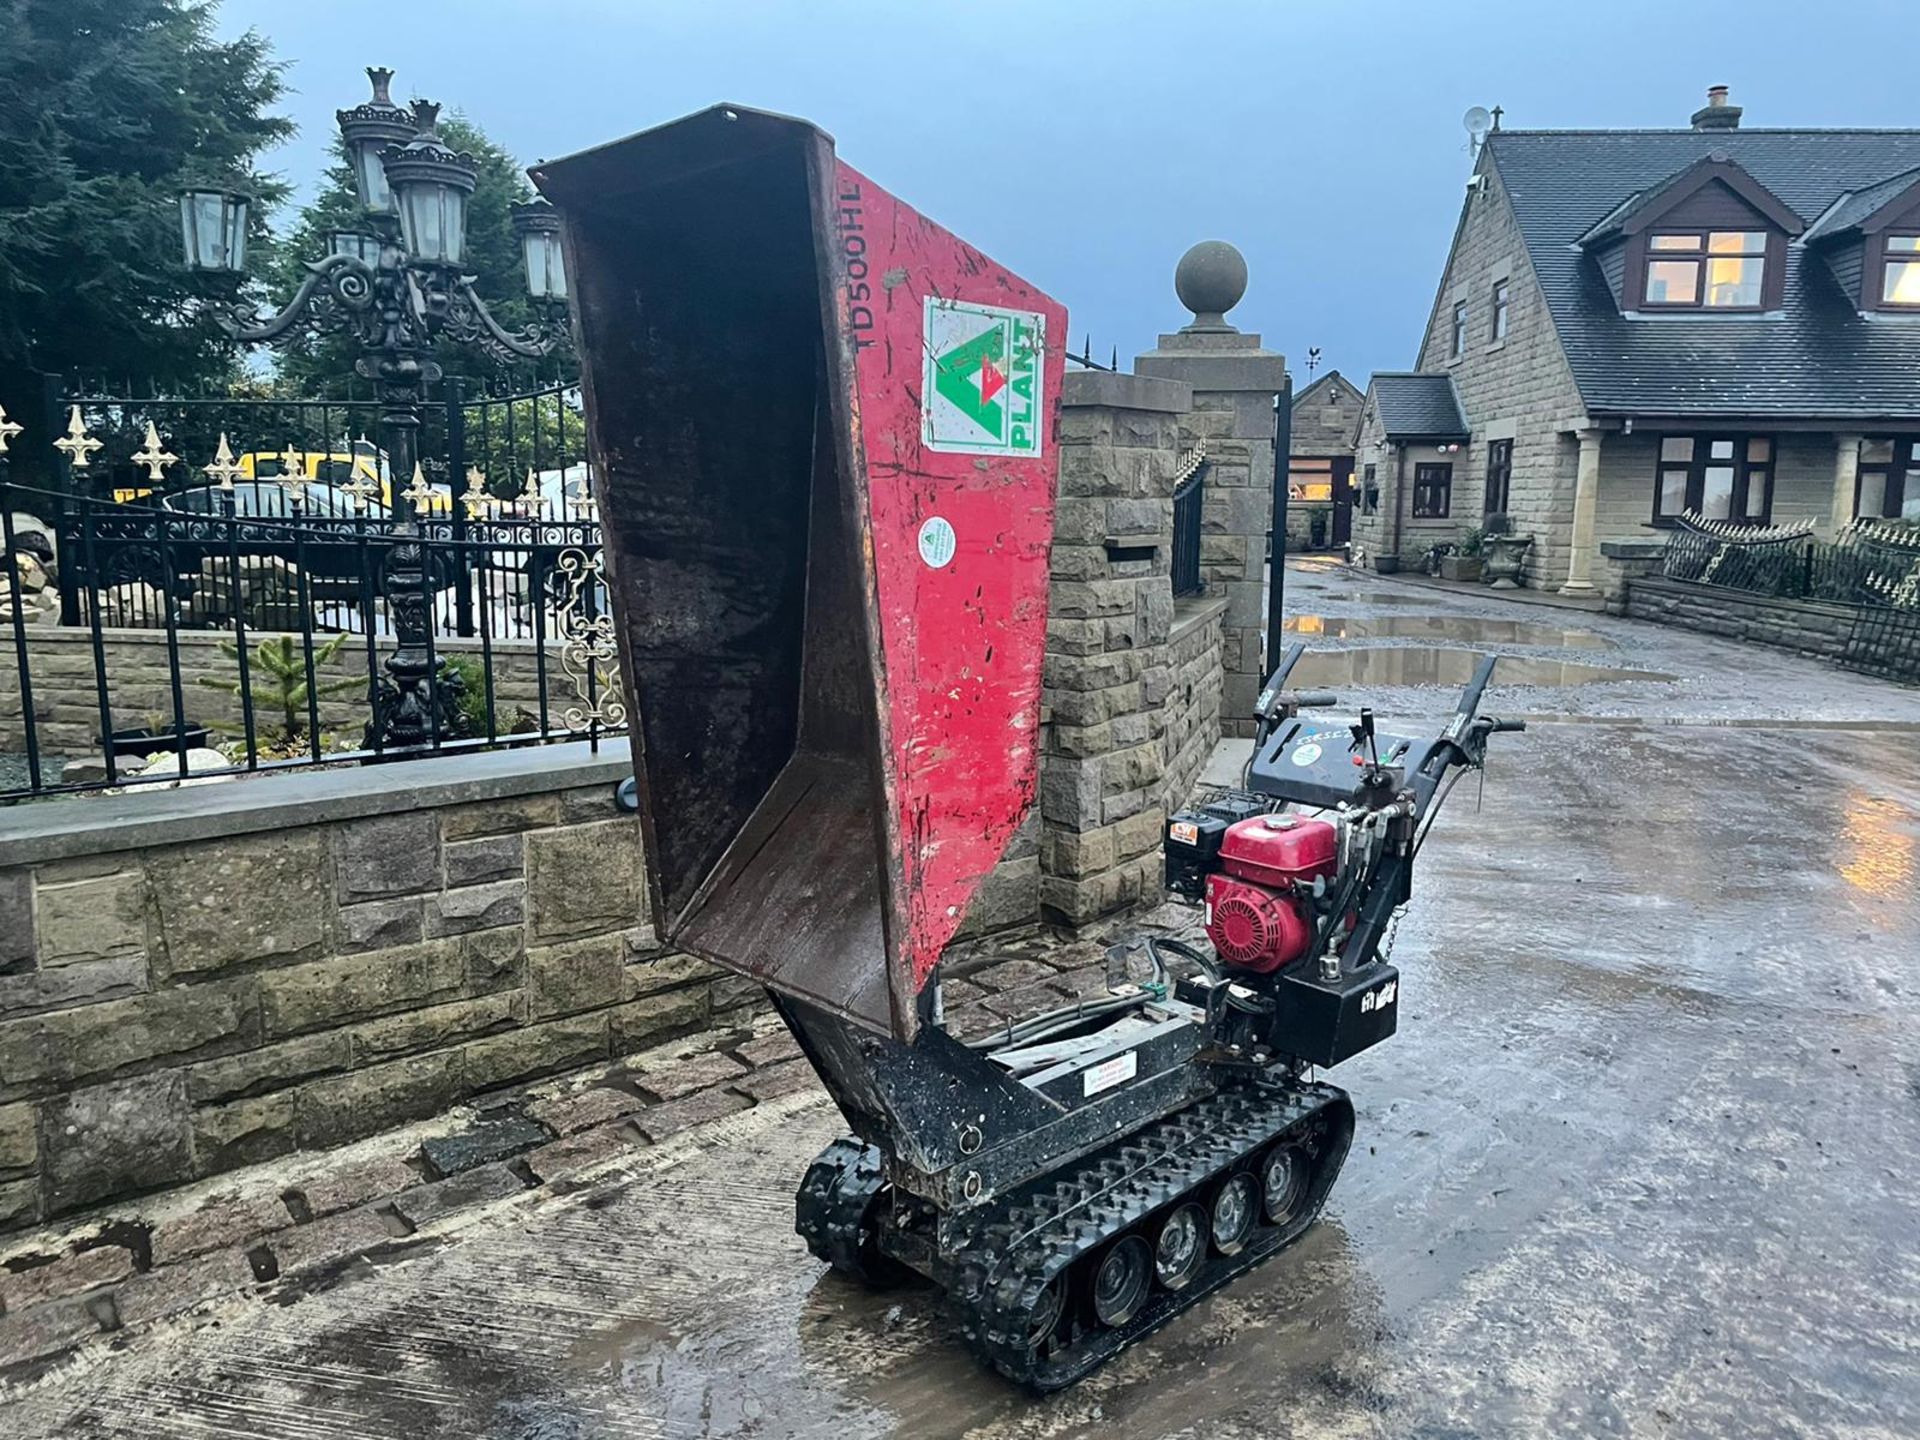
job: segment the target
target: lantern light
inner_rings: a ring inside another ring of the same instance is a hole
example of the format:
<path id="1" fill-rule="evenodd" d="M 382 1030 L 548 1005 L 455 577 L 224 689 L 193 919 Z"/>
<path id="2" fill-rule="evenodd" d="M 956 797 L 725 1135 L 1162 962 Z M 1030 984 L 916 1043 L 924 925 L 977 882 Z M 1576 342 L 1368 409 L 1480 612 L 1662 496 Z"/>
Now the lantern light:
<path id="1" fill-rule="evenodd" d="M 520 241 L 528 293 L 534 300 L 544 302 L 565 302 L 568 293 L 560 235 L 561 223 L 558 213 L 549 202 L 542 200 L 511 207 L 512 226 Z"/>
<path id="2" fill-rule="evenodd" d="M 190 270 L 212 274 L 238 274 L 245 267 L 249 197 L 237 191 L 214 188 L 191 188 L 179 195 L 184 257 Z"/>
<path id="3" fill-rule="evenodd" d="M 416 100 L 413 112 L 418 132 L 406 146 L 389 146 L 382 155 L 406 247 L 414 263 L 454 269 L 464 263 L 468 202 L 476 185 L 477 169 L 471 156 L 453 151 L 439 139 L 436 129 L 439 105 Z"/>
<path id="4" fill-rule="evenodd" d="M 391 146 L 408 142 L 416 131 L 411 112 L 391 101 L 390 88 L 393 70 L 383 67 L 368 67 L 367 73 L 373 89 L 373 99 L 353 108 L 338 111 L 335 116 L 347 151 L 358 201 L 363 209 L 376 214 L 391 214 L 393 203 L 382 155 Z"/>

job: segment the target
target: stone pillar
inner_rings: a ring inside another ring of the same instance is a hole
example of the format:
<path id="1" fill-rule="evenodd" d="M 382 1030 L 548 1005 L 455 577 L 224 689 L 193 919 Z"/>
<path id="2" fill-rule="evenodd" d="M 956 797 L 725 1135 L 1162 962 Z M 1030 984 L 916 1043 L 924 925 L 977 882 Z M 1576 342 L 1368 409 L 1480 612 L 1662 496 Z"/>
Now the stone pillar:
<path id="1" fill-rule="evenodd" d="M 1047 715 L 1041 761 L 1040 901 L 1043 918 L 1075 925 L 1159 894 L 1164 787 L 1171 739 L 1167 732 L 1170 686 L 1172 483 L 1180 451 L 1179 427 L 1193 400 L 1186 384 L 1134 375 L 1070 371 L 1065 378 L 1045 676 Z"/>
<path id="2" fill-rule="evenodd" d="M 1204 442 L 1208 459 L 1203 507 L 1202 574 L 1208 597 L 1223 596 L 1229 601 L 1223 627 L 1222 727 L 1228 735 L 1251 736 L 1251 714 L 1264 674 L 1268 529 L 1272 519 L 1274 403 L 1286 373 L 1283 355 L 1263 349 L 1258 334 L 1240 332 L 1224 316 L 1245 294 L 1246 262 L 1231 245 L 1209 240 L 1190 249 L 1176 267 L 1175 291 L 1195 319 L 1176 333 L 1160 335 L 1157 348 L 1135 358 L 1138 374 L 1186 382 L 1193 391 L 1193 412 L 1181 423 L 1182 446 Z"/>
<path id="3" fill-rule="evenodd" d="M 1602 437 L 1603 431 L 1588 426 L 1577 431 L 1579 446 L 1571 530 L 1568 578 L 1559 593 L 1569 596 L 1586 596 L 1596 592 L 1591 575 L 1596 552 L 1596 525 Z"/>
<path id="4" fill-rule="evenodd" d="M 1836 453 L 1831 510 L 1832 537 L 1837 538 L 1853 520 L 1857 498 L 1860 451 L 1863 440 L 1862 435 L 1841 433 L 1835 436 Z"/>

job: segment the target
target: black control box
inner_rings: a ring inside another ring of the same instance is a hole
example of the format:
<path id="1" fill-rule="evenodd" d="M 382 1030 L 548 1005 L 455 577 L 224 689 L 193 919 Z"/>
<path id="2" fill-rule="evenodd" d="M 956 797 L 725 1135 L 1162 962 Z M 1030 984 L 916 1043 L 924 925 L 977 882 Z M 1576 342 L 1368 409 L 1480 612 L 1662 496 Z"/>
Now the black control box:
<path id="1" fill-rule="evenodd" d="M 1279 976 L 1273 990 L 1276 1011 L 1270 1035 L 1277 1050 L 1317 1065 L 1332 1066 L 1395 1034 L 1399 1009 L 1399 976 L 1394 966 L 1378 962 L 1330 983 L 1309 978 L 1304 974 Z"/>

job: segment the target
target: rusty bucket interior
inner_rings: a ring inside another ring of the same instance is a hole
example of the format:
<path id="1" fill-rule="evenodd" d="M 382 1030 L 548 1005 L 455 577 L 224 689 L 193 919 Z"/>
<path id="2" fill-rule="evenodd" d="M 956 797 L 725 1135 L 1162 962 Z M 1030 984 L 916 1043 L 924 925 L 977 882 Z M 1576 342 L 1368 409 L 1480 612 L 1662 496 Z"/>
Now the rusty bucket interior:
<path id="1" fill-rule="evenodd" d="M 850 479 L 851 436 L 836 403 L 818 239 L 819 177 L 832 152 L 825 135 L 803 123 L 729 107 L 536 169 L 535 179 L 564 215 L 588 415 L 635 739 L 643 834 L 657 917 L 676 944 L 876 1030 L 896 1030 L 914 1000 L 911 979 L 890 985 L 882 776 L 873 635 L 856 547 L 863 516 Z"/>

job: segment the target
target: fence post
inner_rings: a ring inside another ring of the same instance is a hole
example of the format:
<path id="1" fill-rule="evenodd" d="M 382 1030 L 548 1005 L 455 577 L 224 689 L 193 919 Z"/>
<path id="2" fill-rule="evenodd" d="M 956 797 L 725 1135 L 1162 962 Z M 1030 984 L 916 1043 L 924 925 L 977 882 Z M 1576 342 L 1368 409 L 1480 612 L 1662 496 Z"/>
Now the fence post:
<path id="1" fill-rule="evenodd" d="M 51 452 L 54 470 L 49 487 L 59 494 L 59 510 L 54 522 L 58 545 L 65 548 L 69 543 L 73 528 L 69 523 L 73 514 L 71 468 L 63 451 L 52 451 L 52 443 L 66 429 L 62 401 L 66 385 L 65 377 L 58 374 L 44 375 L 42 396 L 43 424 L 41 444 Z M 55 558 L 57 570 L 56 578 L 61 602 L 60 624 L 65 627 L 80 624 L 77 568 L 65 553 L 57 553 Z"/>
<path id="2" fill-rule="evenodd" d="M 456 633 L 463 638 L 475 635 L 475 625 L 467 539 L 467 510 L 460 497 L 467 467 L 464 427 L 463 383 L 460 377 L 448 377 L 445 390 L 448 473 L 455 572 L 455 615 Z"/>

